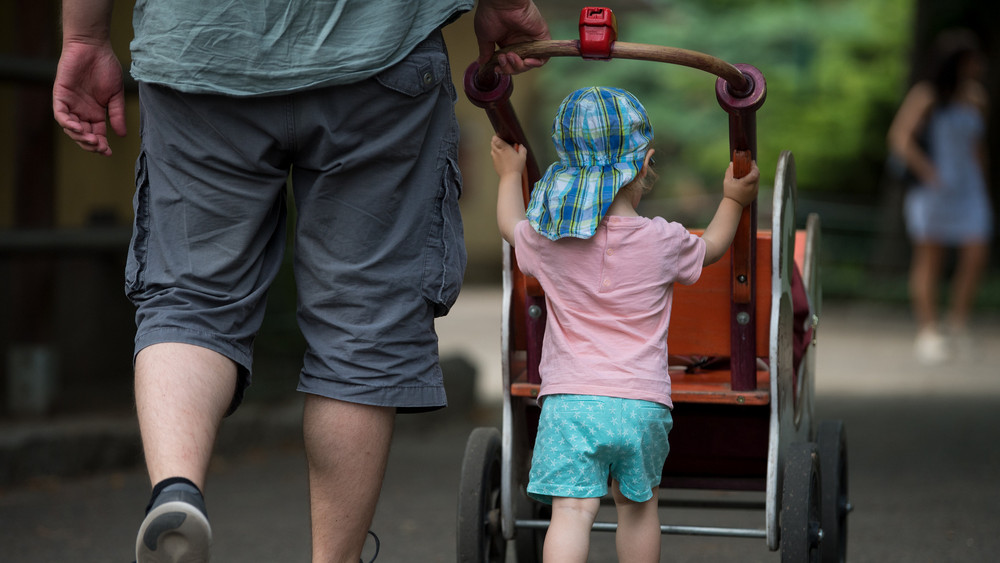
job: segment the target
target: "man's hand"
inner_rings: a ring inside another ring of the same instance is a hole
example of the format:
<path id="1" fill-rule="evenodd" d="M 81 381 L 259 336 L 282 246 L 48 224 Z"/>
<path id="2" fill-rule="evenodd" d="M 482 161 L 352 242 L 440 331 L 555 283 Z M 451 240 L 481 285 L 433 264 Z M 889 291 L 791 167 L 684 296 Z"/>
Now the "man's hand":
<path id="1" fill-rule="evenodd" d="M 550 39 L 548 26 L 534 2 L 530 0 L 480 0 L 475 16 L 474 25 L 475 32 L 478 39 L 480 52 L 478 62 L 482 65 L 488 62 L 497 46 L 502 47 L 524 42 Z M 545 60 L 534 58 L 523 59 L 517 55 L 508 53 L 498 56 L 498 71 L 507 74 L 517 74 L 543 65 Z"/>
<path id="2" fill-rule="evenodd" d="M 69 42 L 64 44 L 58 67 L 53 89 L 53 110 L 56 121 L 70 138 L 85 150 L 108 156 L 112 155 L 107 136 L 107 123 L 119 137 L 127 134 L 122 67 L 108 43 Z"/>

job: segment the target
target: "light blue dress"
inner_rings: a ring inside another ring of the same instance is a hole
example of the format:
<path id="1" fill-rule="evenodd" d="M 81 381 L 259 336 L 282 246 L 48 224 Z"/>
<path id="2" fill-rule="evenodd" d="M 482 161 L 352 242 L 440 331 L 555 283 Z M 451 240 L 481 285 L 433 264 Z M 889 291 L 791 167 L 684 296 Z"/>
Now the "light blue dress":
<path id="1" fill-rule="evenodd" d="M 928 151 L 936 167 L 940 184 L 936 186 L 916 185 L 907 195 L 904 205 L 908 233 L 913 240 L 955 245 L 967 242 L 988 240 L 992 234 L 993 218 L 984 174 L 977 156 L 978 148 L 985 132 L 985 124 L 981 114 L 975 107 L 961 103 L 953 103 L 944 107 L 935 109 L 928 121 Z"/>

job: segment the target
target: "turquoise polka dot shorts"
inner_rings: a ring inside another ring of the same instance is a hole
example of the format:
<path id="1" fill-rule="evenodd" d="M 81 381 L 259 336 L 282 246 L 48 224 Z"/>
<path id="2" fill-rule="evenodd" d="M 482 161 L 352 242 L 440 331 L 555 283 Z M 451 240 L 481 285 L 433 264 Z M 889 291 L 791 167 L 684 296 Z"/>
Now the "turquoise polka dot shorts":
<path id="1" fill-rule="evenodd" d="M 551 505 L 552 497 L 589 498 L 607 495 L 609 475 L 617 481 L 624 496 L 636 502 L 643 502 L 652 498 L 652 488 L 659 486 L 663 468 L 669 449 L 668 434 L 673 424 L 670 409 L 661 404 L 647 401 L 588 395 L 553 395 L 544 398 L 529 478 L 528 493 L 534 499 Z"/>

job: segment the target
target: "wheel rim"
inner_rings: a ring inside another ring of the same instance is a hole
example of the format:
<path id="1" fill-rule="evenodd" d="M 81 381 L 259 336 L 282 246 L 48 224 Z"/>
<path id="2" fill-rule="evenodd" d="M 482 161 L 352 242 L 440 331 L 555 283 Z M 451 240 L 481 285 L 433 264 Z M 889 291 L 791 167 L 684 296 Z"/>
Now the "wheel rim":
<path id="1" fill-rule="evenodd" d="M 500 460 L 498 455 L 484 470 L 483 479 L 484 486 L 482 493 L 483 505 L 482 509 L 484 517 L 481 523 L 481 528 L 483 532 L 481 549 L 483 554 L 483 561 L 494 562 L 502 562 L 505 554 L 505 545 L 502 535 L 500 517 Z"/>

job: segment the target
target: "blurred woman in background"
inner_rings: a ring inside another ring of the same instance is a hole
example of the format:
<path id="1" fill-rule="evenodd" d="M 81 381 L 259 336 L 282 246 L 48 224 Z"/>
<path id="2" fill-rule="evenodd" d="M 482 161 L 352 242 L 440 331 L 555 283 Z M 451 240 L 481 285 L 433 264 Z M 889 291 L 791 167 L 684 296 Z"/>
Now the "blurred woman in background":
<path id="1" fill-rule="evenodd" d="M 982 83 L 986 62 L 975 36 L 967 30 L 950 30 L 941 34 L 934 45 L 926 73 L 908 92 L 889 129 L 888 140 L 891 152 L 904 163 L 914 180 L 904 199 L 904 214 L 913 248 L 909 284 L 911 299 L 918 330 L 914 353 L 921 362 L 931 364 L 944 362 L 969 350 L 968 319 L 989 255 L 989 241 L 992 235 L 993 221 L 987 186 L 985 131 L 988 98 Z M 957 248 L 957 263 L 950 291 L 949 308 L 943 323 L 939 321 L 937 301 L 947 250 Z"/>

